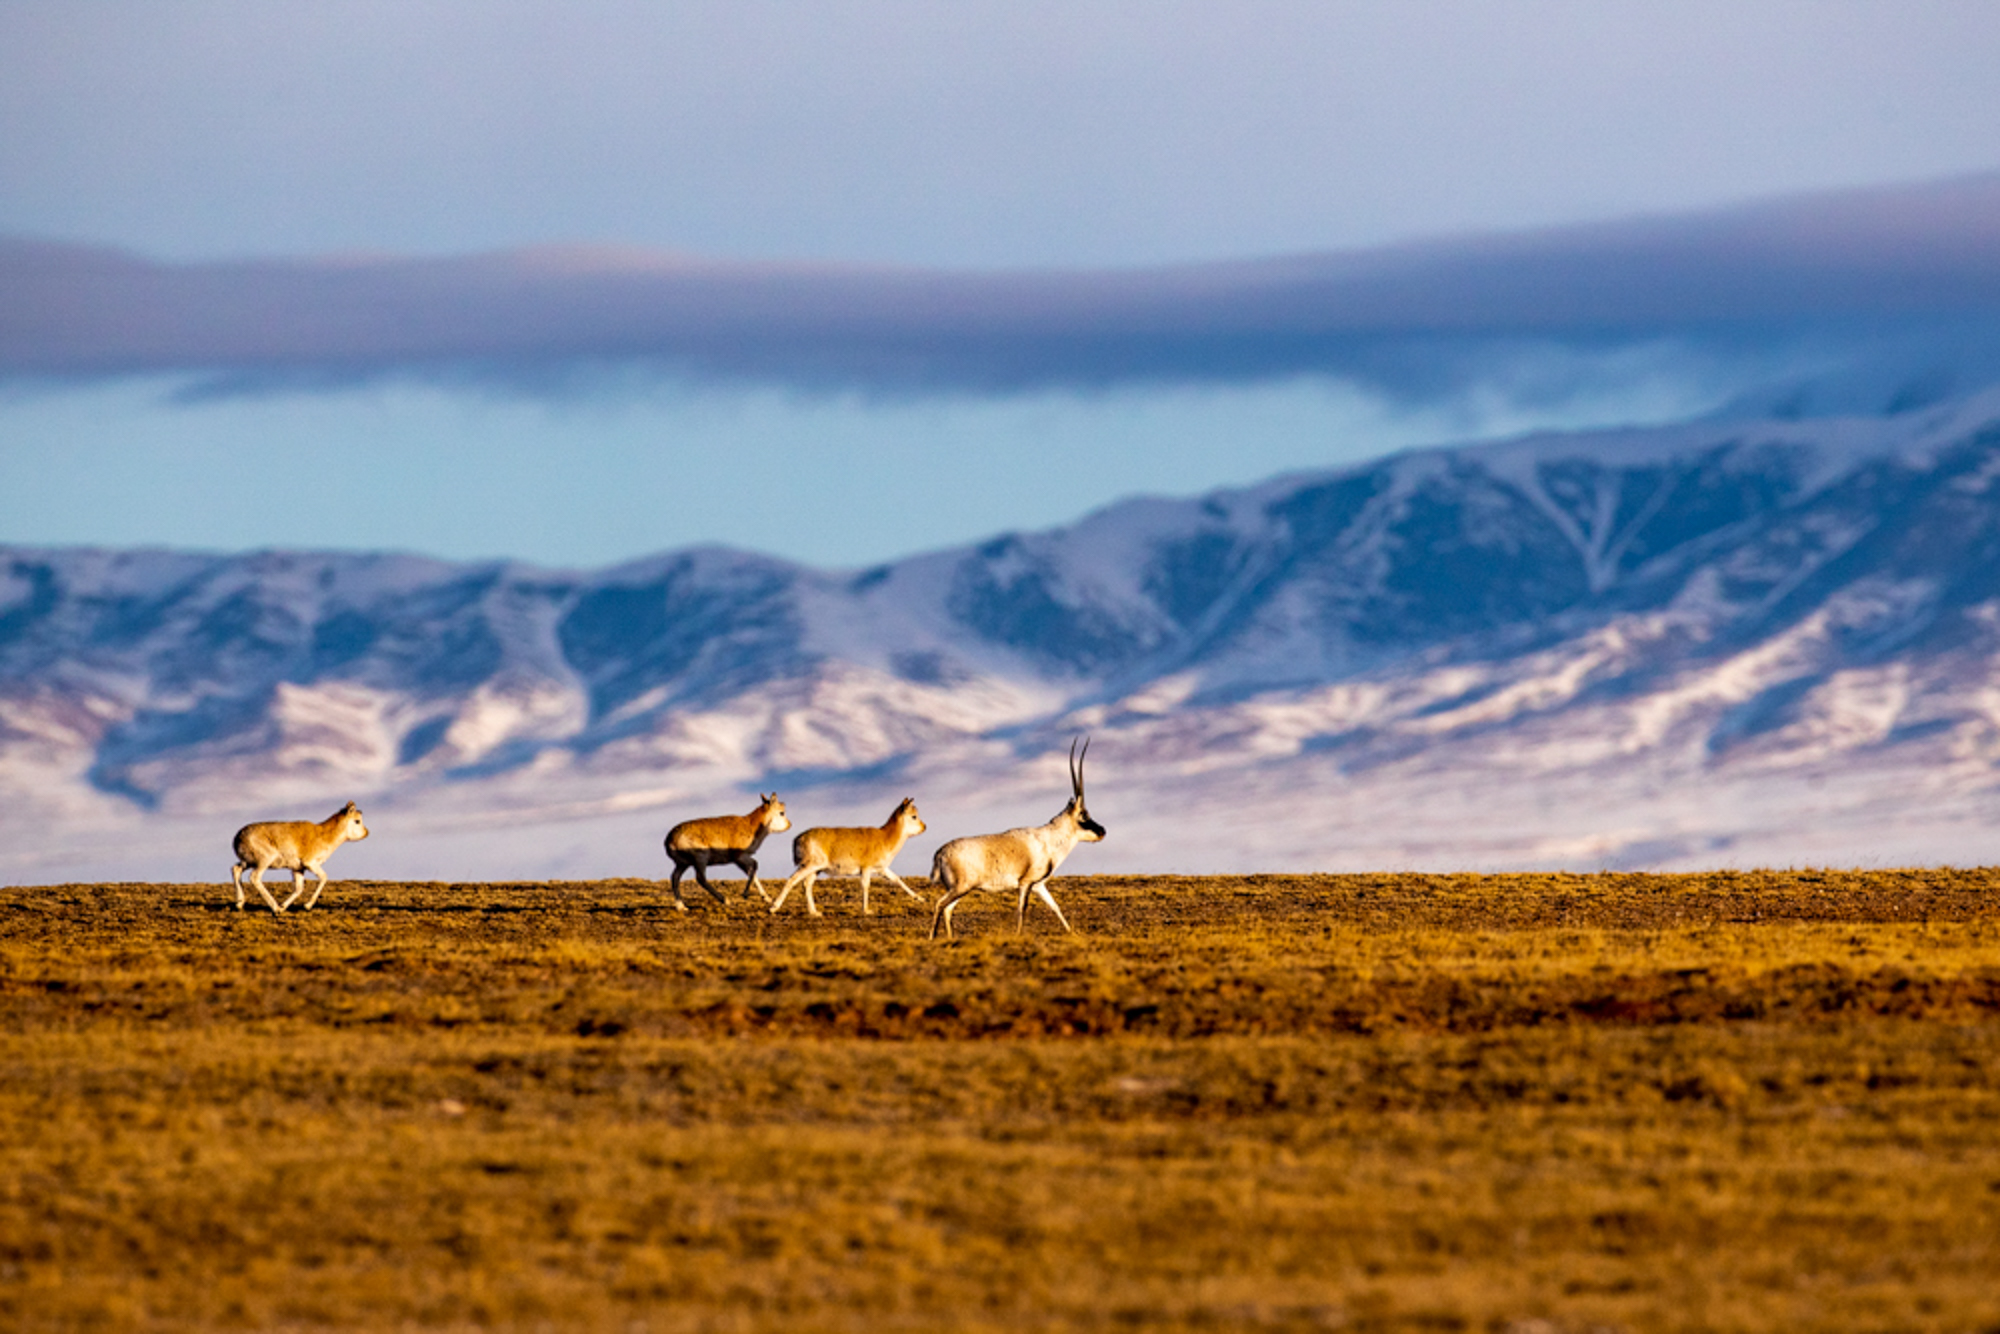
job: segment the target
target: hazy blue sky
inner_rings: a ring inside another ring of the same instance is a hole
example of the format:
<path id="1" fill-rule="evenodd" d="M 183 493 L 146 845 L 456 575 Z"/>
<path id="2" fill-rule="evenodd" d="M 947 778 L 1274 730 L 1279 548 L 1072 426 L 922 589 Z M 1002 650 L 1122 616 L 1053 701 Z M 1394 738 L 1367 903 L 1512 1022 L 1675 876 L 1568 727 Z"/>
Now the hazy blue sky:
<path id="1" fill-rule="evenodd" d="M 0 235 L 116 246 L 177 261 L 351 253 L 446 255 L 525 245 L 604 243 L 710 256 L 980 268 L 1129 266 L 1267 256 L 1701 208 L 1805 190 L 1925 180 L 2000 168 L 2000 7 L 1983 0 L 1378 3 L 714 3 L 147 3 L 9 0 L 0 4 Z M 405 380 L 181 402 L 161 377 L 0 385 L 0 538 L 8 541 L 380 547 L 591 564 L 692 541 L 725 540 L 835 565 L 1062 519 L 1131 490 L 1191 491 L 1462 434 L 1552 422 L 1661 418 L 1702 406 L 1703 384 L 1625 361 L 1575 395 L 1545 403 L 1390 403 L 1339 380 L 1291 378 L 995 393 L 878 394 L 687 380 L 536 393 Z"/>

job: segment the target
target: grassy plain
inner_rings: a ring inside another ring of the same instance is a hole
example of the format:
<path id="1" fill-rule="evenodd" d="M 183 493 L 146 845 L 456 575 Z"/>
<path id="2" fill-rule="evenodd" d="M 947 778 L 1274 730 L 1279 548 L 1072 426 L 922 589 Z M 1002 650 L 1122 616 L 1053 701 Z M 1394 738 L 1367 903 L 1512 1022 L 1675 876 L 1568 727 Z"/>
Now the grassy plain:
<path id="1" fill-rule="evenodd" d="M 1022 936 L 997 897 L 965 905 L 958 942 L 927 943 L 928 909 L 885 893 L 871 919 L 834 888 L 823 919 L 701 904 L 683 916 L 654 883 L 335 884 L 314 913 L 236 912 L 226 885 L 0 888 L 0 1325 L 10 1329 L 1171 1330 L 2000 1330 L 2000 871 L 1577 876 L 1067 877 L 1055 886 L 1080 935 L 1035 912 Z"/>

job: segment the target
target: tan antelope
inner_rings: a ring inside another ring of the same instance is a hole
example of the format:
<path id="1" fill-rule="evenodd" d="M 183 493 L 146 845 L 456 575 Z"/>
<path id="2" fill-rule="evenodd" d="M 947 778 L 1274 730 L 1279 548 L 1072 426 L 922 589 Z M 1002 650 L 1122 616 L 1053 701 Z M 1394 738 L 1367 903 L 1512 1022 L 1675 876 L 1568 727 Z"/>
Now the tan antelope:
<path id="1" fill-rule="evenodd" d="M 871 875 L 879 873 L 913 899 L 922 899 L 889 866 L 909 837 L 927 830 L 912 797 L 902 799 L 882 827 L 817 827 L 806 830 L 795 838 L 792 851 L 796 871 L 784 884 L 770 910 L 774 914 L 780 910 L 793 888 L 803 882 L 809 914 L 816 917 L 822 915 L 814 900 L 813 883 L 820 873 L 830 871 L 839 874 L 859 873 L 863 915 L 870 915 L 869 888 Z"/>
<path id="2" fill-rule="evenodd" d="M 760 796 L 760 805 L 748 815 L 710 817 L 685 821 L 671 828 L 664 841 L 665 851 L 674 864 L 670 885 L 677 910 L 689 910 L 677 887 L 683 875 L 691 866 L 698 884 L 720 904 L 728 901 L 707 881 L 706 870 L 711 865 L 734 864 L 747 873 L 749 887 L 769 902 L 769 896 L 757 879 L 758 863 L 753 855 L 769 833 L 789 830 L 791 825 L 782 802 L 775 793 Z"/>
<path id="3" fill-rule="evenodd" d="M 237 860 L 231 872 L 237 895 L 236 908 L 241 911 L 246 901 L 242 877 L 245 869 L 252 869 L 251 882 L 275 914 L 288 910 L 304 891 L 307 873 L 317 877 L 319 883 L 304 908 L 312 909 L 329 881 L 322 867 L 326 859 L 342 844 L 367 838 L 370 834 L 356 805 L 352 801 L 322 822 L 296 821 L 260 822 L 247 825 L 236 833 L 233 845 Z M 280 906 L 263 882 L 264 874 L 275 867 L 291 871 L 294 885 L 291 895 Z"/>
<path id="4" fill-rule="evenodd" d="M 1003 833 L 955 839 L 941 846 L 933 858 L 932 877 L 945 890 L 937 903 L 929 938 L 935 940 L 941 924 L 948 938 L 953 937 L 952 914 L 958 901 L 974 890 L 1018 891 L 1017 930 L 1025 930 L 1025 912 L 1031 893 L 1053 910 L 1066 933 L 1072 930 L 1046 883 L 1079 842 L 1103 840 L 1107 830 L 1090 818 L 1085 804 L 1083 765 L 1089 743 L 1085 739 L 1081 756 L 1073 740 L 1070 761 L 1073 795 L 1063 810 L 1043 826 L 1011 829 Z"/>

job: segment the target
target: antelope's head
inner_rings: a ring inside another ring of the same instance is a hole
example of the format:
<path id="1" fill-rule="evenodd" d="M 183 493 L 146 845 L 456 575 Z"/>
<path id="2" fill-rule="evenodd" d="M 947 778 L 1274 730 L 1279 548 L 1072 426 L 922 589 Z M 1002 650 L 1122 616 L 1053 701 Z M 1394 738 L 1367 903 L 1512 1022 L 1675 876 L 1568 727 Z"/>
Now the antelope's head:
<path id="1" fill-rule="evenodd" d="M 369 831 L 365 825 L 362 814 L 354 802 L 350 801 L 344 808 L 333 817 L 343 841 L 358 841 L 369 837 Z"/>
<path id="2" fill-rule="evenodd" d="M 755 813 L 761 824 L 772 832 L 783 832 L 790 829 L 791 825 L 783 804 L 775 792 L 768 795 L 760 794 L 761 805 Z"/>
<path id="3" fill-rule="evenodd" d="M 901 829 L 906 837 L 925 832 L 927 826 L 920 816 L 913 797 L 905 797 L 892 814 L 892 823 Z"/>
<path id="4" fill-rule="evenodd" d="M 1084 841 L 1100 841 L 1107 836 L 1105 828 L 1090 817 L 1085 800 L 1084 777 L 1084 760 L 1087 755 L 1089 740 L 1083 738 L 1081 754 L 1078 750 L 1077 741 L 1073 739 L 1070 760 L 1070 770 L 1074 795 L 1065 809 L 1065 814 L 1073 818 Z"/>

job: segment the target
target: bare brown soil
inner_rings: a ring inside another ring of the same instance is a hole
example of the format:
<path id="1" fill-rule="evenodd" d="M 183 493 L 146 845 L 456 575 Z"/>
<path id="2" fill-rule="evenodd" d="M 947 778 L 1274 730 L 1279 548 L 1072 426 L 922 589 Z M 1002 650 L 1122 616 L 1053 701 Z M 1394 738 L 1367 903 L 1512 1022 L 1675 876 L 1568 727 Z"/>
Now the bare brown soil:
<path id="1" fill-rule="evenodd" d="M 0 1326 L 13 1329 L 925 1329 L 2000 1330 L 2000 874 L 1984 870 L 1623 876 L 1068 878 L 1055 886 L 1079 935 L 1032 908 L 1025 936 L 998 896 L 964 905 L 957 942 L 926 942 L 930 910 L 891 892 L 863 919 L 849 890 L 829 889 L 821 920 L 734 901 L 679 914 L 655 882 L 442 885 L 337 882 L 313 913 L 237 912 L 226 884 L 0 888 Z"/>

